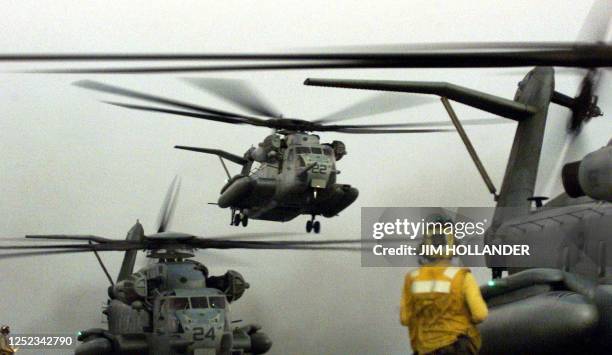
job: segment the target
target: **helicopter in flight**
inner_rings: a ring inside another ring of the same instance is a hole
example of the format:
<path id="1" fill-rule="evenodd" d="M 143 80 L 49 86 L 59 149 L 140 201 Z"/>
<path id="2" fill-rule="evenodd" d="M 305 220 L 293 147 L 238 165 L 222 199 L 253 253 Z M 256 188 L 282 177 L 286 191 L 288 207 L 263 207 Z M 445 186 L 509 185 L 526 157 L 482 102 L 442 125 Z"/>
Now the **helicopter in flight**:
<path id="1" fill-rule="evenodd" d="M 336 216 L 358 198 L 358 190 L 351 185 L 339 183 L 337 179 L 340 172 L 336 164 L 348 153 L 345 144 L 338 140 L 327 143 L 321 142 L 319 136 L 312 132 L 335 132 L 355 134 L 415 133 L 446 132 L 448 128 L 417 128 L 423 126 L 431 126 L 431 123 L 363 124 L 358 125 L 328 124 L 336 121 L 400 109 L 430 102 L 430 98 L 418 98 L 403 101 L 386 93 L 314 121 L 286 118 L 243 81 L 228 79 L 194 78 L 188 81 L 196 86 L 233 103 L 250 113 L 249 115 L 219 110 L 151 95 L 88 80 L 76 82 L 75 85 L 83 88 L 180 108 L 183 110 L 112 102 L 108 103 L 126 108 L 191 117 L 231 124 L 243 124 L 274 129 L 257 147 L 251 147 L 241 156 L 217 149 L 176 145 L 177 149 L 217 155 L 227 176 L 227 180 L 216 203 L 219 207 L 231 209 L 230 225 L 247 227 L 249 219 L 286 222 L 302 215 L 312 216 L 306 223 L 306 232 L 320 233 L 321 226 L 316 217 L 320 215 L 328 218 Z M 242 167 L 239 174 L 232 176 L 225 163 L 225 159 Z M 472 120 L 469 124 L 490 124 L 490 120 Z M 442 126 L 451 124 L 447 122 L 437 122 Z"/>
<path id="2" fill-rule="evenodd" d="M 0 244 L 0 259 L 89 252 L 93 252 L 110 283 L 108 290 L 109 299 L 103 311 L 107 319 L 108 329 L 95 328 L 81 331 L 78 335 L 79 344 L 75 351 L 75 355 L 133 354 L 168 355 L 212 353 L 222 355 L 265 354 L 272 346 L 272 340 L 255 324 L 235 326 L 241 320 L 235 320 L 231 317 L 230 304 L 241 298 L 250 285 L 238 271 L 230 270 L 219 276 L 210 275 L 207 266 L 193 259 L 196 250 L 225 249 L 360 251 L 359 247 L 350 245 L 361 242 L 357 240 L 298 241 L 264 240 L 260 237 L 274 237 L 274 233 L 247 234 L 204 238 L 185 233 L 172 232 L 167 229 L 176 204 L 176 198 L 179 187 L 175 179 L 164 201 L 156 234 L 145 235 L 143 227 L 138 221 L 128 232 L 125 241 L 89 235 L 36 235 L 18 239 L 21 243 L 10 245 Z M 113 280 L 99 254 L 111 251 L 125 252 L 118 276 Z M 134 271 L 138 251 L 144 251 L 150 262 L 140 270 Z"/>
<path id="3" fill-rule="evenodd" d="M 353 186 L 335 182 L 339 171 L 336 162 L 346 154 L 346 146 L 341 142 L 322 143 L 314 132 L 332 132 L 358 134 L 397 133 L 425 133 L 450 131 L 441 127 L 450 122 L 430 122 L 360 125 L 328 124 L 348 117 L 334 116 L 311 121 L 284 117 L 243 85 L 224 80 L 192 79 L 190 83 L 230 101 L 251 113 L 244 114 L 220 110 L 152 95 L 92 81 L 79 81 L 76 86 L 154 103 L 165 107 L 109 102 L 111 104 L 131 109 L 170 114 L 239 125 L 249 125 L 273 129 L 274 133 L 265 138 L 257 147 L 240 156 L 219 149 L 179 146 L 175 148 L 217 155 L 242 166 L 241 173 L 232 177 L 221 159 L 229 181 L 222 188 L 217 205 L 231 210 L 230 224 L 247 226 L 249 219 L 288 221 L 302 214 L 312 216 L 305 225 L 308 232 L 321 230 L 320 222 L 314 219 L 319 215 L 330 217 L 335 216 L 354 202 L 359 192 Z M 612 66 L 612 45 L 593 41 L 577 42 L 483 43 L 449 43 L 405 45 L 400 48 L 380 46 L 373 50 L 369 47 L 318 53 L 122 53 L 112 54 L 70 53 L 6 54 L 0 55 L 0 62 L 161 62 L 248 62 L 239 64 L 199 64 L 187 65 L 99 67 L 30 70 L 34 73 L 85 74 L 123 74 L 202 73 L 226 71 L 293 70 L 313 69 L 462 68 L 546 66 L 591 68 Z M 447 83 L 437 82 L 419 86 L 419 94 L 437 94 L 519 122 L 531 109 L 520 103 L 498 102 L 495 96 L 477 92 L 467 92 Z M 396 87 L 394 81 L 378 87 L 384 91 L 407 91 L 404 83 Z M 372 101 L 363 115 L 373 115 L 380 105 Z M 565 96 L 558 95 L 553 98 L 567 106 L 574 104 Z M 483 123 L 464 121 L 461 126 L 473 123 Z M 258 164 L 253 172 L 251 163 Z M 453 122 L 454 128 L 459 130 L 457 122 Z M 407 108 L 412 99 L 406 98 Z M 306 82 L 314 86 L 315 81 Z M 493 185 L 488 181 L 490 191 Z"/>

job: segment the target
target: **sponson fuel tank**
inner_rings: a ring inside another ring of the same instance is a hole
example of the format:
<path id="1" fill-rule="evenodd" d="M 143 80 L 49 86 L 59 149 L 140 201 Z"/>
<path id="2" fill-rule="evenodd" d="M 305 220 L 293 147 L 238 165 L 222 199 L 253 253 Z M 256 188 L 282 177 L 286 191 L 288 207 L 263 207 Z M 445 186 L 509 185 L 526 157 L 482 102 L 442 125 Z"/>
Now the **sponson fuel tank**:
<path id="1" fill-rule="evenodd" d="M 268 179 L 260 177 L 256 179 L 249 176 L 240 175 L 236 175 L 222 188 L 221 195 L 218 200 L 218 205 L 223 208 L 232 207 L 247 208 L 260 202 L 270 198 L 274 195 L 276 187 L 276 179 Z"/>
<path id="2" fill-rule="evenodd" d="M 482 354 L 567 354 L 596 352 L 610 345 L 612 336 L 609 331 L 612 327 L 612 301 L 604 295 L 612 296 L 612 287 L 608 285 L 596 285 L 580 278 L 579 276 L 554 269 L 529 269 L 495 281 L 494 285 L 483 286 L 481 290 L 489 306 L 489 318 L 479 326 L 483 340 Z"/>
<path id="3" fill-rule="evenodd" d="M 348 185 L 338 184 L 334 184 L 329 195 L 329 199 L 323 204 L 321 210 L 321 214 L 325 217 L 332 217 L 338 214 L 343 210 L 352 204 L 357 198 L 359 193 L 357 189 Z"/>

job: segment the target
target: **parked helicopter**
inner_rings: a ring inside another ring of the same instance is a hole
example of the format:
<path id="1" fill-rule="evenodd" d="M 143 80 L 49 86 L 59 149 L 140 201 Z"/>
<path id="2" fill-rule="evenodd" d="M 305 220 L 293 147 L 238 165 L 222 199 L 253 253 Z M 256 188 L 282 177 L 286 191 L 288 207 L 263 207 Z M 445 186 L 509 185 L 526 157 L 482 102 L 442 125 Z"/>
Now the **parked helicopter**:
<path id="1" fill-rule="evenodd" d="M 604 147 L 585 156 L 582 160 L 564 165 L 561 174 L 565 192 L 544 204 L 547 197 L 534 194 L 549 106 L 551 102 L 572 110 L 565 139 L 567 144 L 575 140 L 583 125 L 594 117 L 603 116 L 597 102 L 599 89 L 611 87 L 603 82 L 609 73 L 592 65 L 583 79 L 577 95 L 573 98 L 555 90 L 553 67 L 537 67 L 530 71 L 518 85 L 514 101 L 446 83 L 352 80 L 308 79 L 306 85 L 430 94 L 439 95 L 487 186 L 497 202 L 492 222 L 484 242 L 489 245 L 527 245 L 534 255 L 527 262 L 523 256 L 511 255 L 487 257 L 485 262 L 493 271 L 493 280 L 480 288 L 490 308 L 489 319 L 480 326 L 483 339 L 482 354 L 521 353 L 603 353 L 612 348 L 612 255 L 609 251 L 612 223 L 612 139 Z M 450 104 L 449 98 L 518 122 L 514 140 L 500 192 L 494 186 Z M 595 4 L 587 20 L 587 26 L 600 26 L 592 32 L 599 34 L 592 41 L 605 41 L 611 16 L 609 4 L 601 2 Z M 600 61 L 610 61 L 612 53 L 601 53 L 593 57 Z M 592 17 L 602 14 L 604 21 L 595 22 Z M 559 165 L 566 159 L 562 154 L 558 158 Z M 510 275 L 501 278 L 505 270 Z"/>
<path id="2" fill-rule="evenodd" d="M 368 105 L 361 102 L 349 108 L 315 121 L 285 118 L 246 84 L 236 79 L 189 79 L 194 85 L 230 101 L 252 113 L 248 115 L 223 111 L 163 98 L 92 81 L 79 81 L 75 85 L 84 88 L 181 108 L 189 111 L 111 102 L 111 104 L 132 109 L 166 113 L 234 124 L 245 124 L 274 129 L 256 148 L 252 147 L 241 156 L 217 149 L 181 146 L 174 148 L 217 155 L 228 177 L 217 203 L 221 208 L 231 208 L 230 224 L 247 226 L 249 219 L 255 219 L 286 222 L 304 213 L 312 218 L 306 222 L 306 231 L 319 233 L 321 229 L 320 222 L 314 219 L 320 215 L 329 218 L 337 215 L 355 201 L 359 191 L 350 185 L 337 182 L 338 171 L 336 164 L 347 152 L 345 144 L 337 139 L 330 143 L 321 143 L 318 135 L 310 133 L 320 131 L 359 134 L 448 132 L 446 128 L 414 128 L 422 126 L 436 126 L 436 123 L 414 123 L 351 125 L 327 124 L 336 121 L 413 106 L 429 102 L 429 98 L 416 98 L 412 100 L 397 100 L 397 96 L 381 95 L 367 101 Z M 232 176 L 224 163 L 224 159 L 242 166 L 241 173 Z M 491 120 L 472 120 L 466 124 L 491 124 Z M 451 125 L 447 122 L 438 122 L 437 125 Z M 399 127 L 412 127 L 405 129 L 396 129 Z"/>
<path id="3" fill-rule="evenodd" d="M 204 349 L 222 355 L 265 354 L 272 346 L 271 339 L 254 324 L 235 327 L 230 313 L 229 304 L 241 298 L 250 286 L 238 271 L 230 270 L 220 276 L 210 276 L 206 266 L 192 259 L 196 250 L 207 249 L 316 250 L 359 251 L 359 247 L 350 245 L 361 242 L 356 240 L 299 241 L 261 240 L 262 236 L 273 237 L 273 233 L 200 238 L 191 234 L 166 231 L 176 203 L 178 184 L 173 183 L 164 202 L 158 229 L 155 234 L 145 235 L 142 225 L 138 222 L 128 231 L 125 241 L 89 235 L 37 235 L 21 241 L 34 241 L 38 244 L 0 245 L 0 259 L 25 256 L 31 257 L 67 253 L 93 252 L 98 260 L 110 283 L 108 290 L 109 300 L 103 312 L 108 320 L 108 329 L 93 328 L 79 332 L 78 338 L 81 342 L 75 351 L 76 355 L 133 354 L 169 355 L 188 354 L 201 354 Z M 114 281 L 101 259 L 98 252 L 121 251 L 125 253 L 118 277 Z M 149 258 L 155 261 L 134 272 L 138 250 L 146 251 Z M 71 244 L 40 244 L 40 240 L 67 242 Z"/>
<path id="4" fill-rule="evenodd" d="M 468 104 L 503 116 L 521 105 L 525 114 L 520 117 L 501 190 L 498 195 L 477 155 L 472 156 L 487 185 L 495 196 L 497 204 L 491 227 L 487 232 L 485 243 L 492 244 L 528 245 L 530 250 L 539 252 L 536 259 L 538 268 L 525 264 L 524 258 L 510 256 L 488 258 L 487 265 L 492 268 L 495 280 L 483 287 L 483 293 L 491 309 L 489 318 L 481 327 L 483 338 L 482 354 L 500 354 L 509 349 L 517 353 L 566 353 L 578 350 L 597 353 L 612 346 L 612 286 L 609 275 L 612 271 L 612 254 L 608 253 L 612 223 L 612 139 L 607 146 L 588 155 L 581 161 L 564 165 L 562 176 L 566 192 L 543 206 L 544 197 L 536 196 L 534 192 L 549 102 L 566 106 L 573 111 L 567 136 L 577 135 L 584 122 L 601 114 L 595 95 L 601 83 L 596 82 L 601 73 L 594 69 L 589 71 L 576 98 L 571 98 L 554 90 L 554 70 L 549 67 L 536 67 L 520 82 L 514 101 L 479 93 L 457 86 L 448 97 L 464 103 L 470 99 L 475 101 Z M 441 94 L 442 87 L 436 88 L 434 83 L 334 80 L 309 79 L 306 84 L 325 86 L 379 90 L 393 90 L 419 93 L 429 89 L 434 94 Z M 457 119 L 445 96 L 443 101 L 452 119 Z M 473 150 L 467 136 L 462 135 L 468 148 Z M 510 276 L 499 280 L 505 270 L 510 271 Z M 487 107 L 495 101 L 495 107 Z M 536 209 L 530 207 L 536 201 Z"/>

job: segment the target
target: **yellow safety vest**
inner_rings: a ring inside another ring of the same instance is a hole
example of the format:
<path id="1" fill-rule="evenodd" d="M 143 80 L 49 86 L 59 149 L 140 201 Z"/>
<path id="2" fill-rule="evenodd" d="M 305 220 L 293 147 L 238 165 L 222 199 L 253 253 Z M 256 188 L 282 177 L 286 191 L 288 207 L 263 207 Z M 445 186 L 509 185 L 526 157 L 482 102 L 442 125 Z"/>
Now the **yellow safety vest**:
<path id="1" fill-rule="evenodd" d="M 479 349 L 481 345 L 480 335 L 472 321 L 470 311 L 466 303 L 463 291 L 463 283 L 465 275 L 470 269 L 457 267 L 435 266 L 426 266 L 412 272 L 406 276 L 406 280 L 404 294 L 408 293 L 406 305 L 410 313 L 408 324 L 412 348 L 420 354 L 426 354 L 454 343 L 460 335 L 464 335 L 471 339 L 474 346 Z"/>

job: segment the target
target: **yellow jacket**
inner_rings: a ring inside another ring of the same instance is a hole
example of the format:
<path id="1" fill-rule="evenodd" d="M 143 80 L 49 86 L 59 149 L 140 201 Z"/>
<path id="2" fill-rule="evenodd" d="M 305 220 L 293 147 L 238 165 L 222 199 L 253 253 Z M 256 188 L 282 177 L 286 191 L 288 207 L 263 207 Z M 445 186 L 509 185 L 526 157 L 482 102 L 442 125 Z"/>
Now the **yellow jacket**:
<path id="1" fill-rule="evenodd" d="M 481 345 L 480 335 L 475 325 L 485 319 L 488 314 L 487 306 L 483 299 L 475 279 L 467 268 L 454 267 L 443 264 L 424 266 L 406 275 L 400 307 L 400 317 L 401 323 L 409 328 L 412 349 L 420 354 L 426 354 L 453 343 L 462 335 L 469 337 L 474 345 L 478 350 Z"/>

